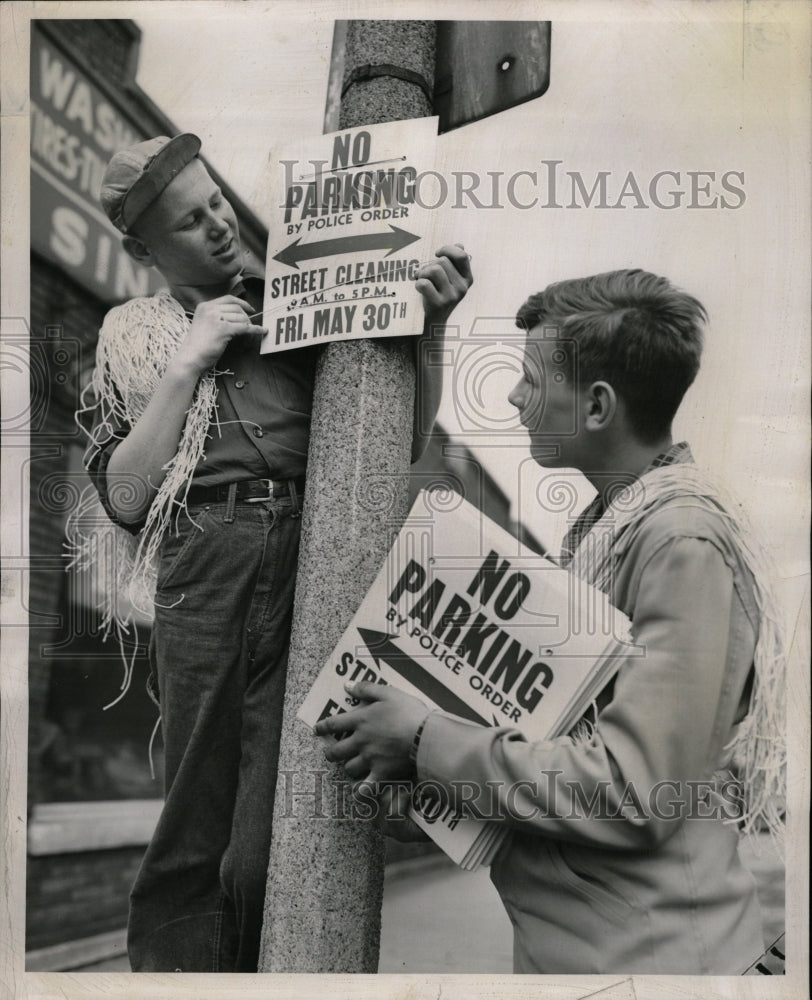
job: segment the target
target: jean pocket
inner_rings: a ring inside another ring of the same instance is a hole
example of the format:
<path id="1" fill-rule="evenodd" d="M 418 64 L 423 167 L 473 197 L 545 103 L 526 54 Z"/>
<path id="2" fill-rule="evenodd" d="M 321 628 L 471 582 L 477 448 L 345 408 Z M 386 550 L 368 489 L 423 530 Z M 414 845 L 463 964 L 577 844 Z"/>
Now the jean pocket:
<path id="1" fill-rule="evenodd" d="M 173 524 L 165 535 L 160 548 L 156 586 L 156 592 L 161 592 L 176 586 L 179 579 L 183 578 L 183 570 L 192 549 L 205 535 L 205 525 L 209 512 L 207 508 L 194 515 L 180 515 L 177 525 Z"/>

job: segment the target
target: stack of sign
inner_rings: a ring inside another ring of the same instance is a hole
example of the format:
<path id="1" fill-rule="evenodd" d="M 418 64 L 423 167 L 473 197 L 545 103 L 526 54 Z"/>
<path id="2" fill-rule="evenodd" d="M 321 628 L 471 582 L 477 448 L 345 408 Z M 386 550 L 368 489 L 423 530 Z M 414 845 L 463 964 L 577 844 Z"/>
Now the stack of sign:
<path id="1" fill-rule="evenodd" d="M 312 727 L 320 719 L 346 711 L 357 704 L 343 689 L 349 679 L 393 685 L 423 700 L 427 705 L 486 726 L 505 726 L 520 730 L 529 741 L 549 739 L 571 730 L 613 675 L 622 657 L 636 652 L 629 642 L 629 620 L 611 605 L 604 594 L 524 546 L 460 497 L 420 492 L 376 580 L 303 703 L 298 717 Z M 431 785 L 416 785 L 411 817 L 461 867 L 471 870 L 490 863 L 508 831 L 504 823 L 476 819 L 444 807 Z"/>

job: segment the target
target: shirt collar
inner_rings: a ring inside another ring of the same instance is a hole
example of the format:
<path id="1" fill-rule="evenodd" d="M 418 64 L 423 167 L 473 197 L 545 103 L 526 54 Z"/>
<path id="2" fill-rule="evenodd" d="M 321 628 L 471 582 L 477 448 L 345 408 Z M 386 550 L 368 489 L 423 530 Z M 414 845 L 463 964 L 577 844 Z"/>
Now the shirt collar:
<path id="1" fill-rule="evenodd" d="M 232 278 L 228 289 L 229 293 L 234 293 L 235 288 L 241 290 L 247 287 L 255 286 L 264 282 L 264 272 L 250 251 L 245 251 L 243 258 L 243 269 Z M 184 311 L 188 319 L 193 319 L 194 309 L 187 309 L 184 305 Z M 261 289 L 257 289 L 258 294 L 262 294 Z"/>
<path id="2" fill-rule="evenodd" d="M 246 281 L 264 280 L 264 268 L 261 262 L 257 261 L 253 253 L 249 250 L 245 250 L 243 256 L 243 266 L 241 270 L 234 278 L 231 283 L 232 288 L 237 285 Z"/>
<path id="3" fill-rule="evenodd" d="M 644 471 L 644 474 L 656 468 L 675 464 L 690 463 L 694 461 L 688 442 L 682 441 L 673 445 L 663 452 L 654 458 Z"/>
<path id="4" fill-rule="evenodd" d="M 565 566 L 569 564 L 573 557 L 574 553 L 581 541 L 602 516 L 606 509 L 602 494 L 598 493 L 579 516 L 568 531 L 562 544 L 560 564 Z M 644 471 L 642 476 L 656 468 L 677 464 L 694 462 L 689 444 L 684 441 L 672 445 L 654 458 Z"/>

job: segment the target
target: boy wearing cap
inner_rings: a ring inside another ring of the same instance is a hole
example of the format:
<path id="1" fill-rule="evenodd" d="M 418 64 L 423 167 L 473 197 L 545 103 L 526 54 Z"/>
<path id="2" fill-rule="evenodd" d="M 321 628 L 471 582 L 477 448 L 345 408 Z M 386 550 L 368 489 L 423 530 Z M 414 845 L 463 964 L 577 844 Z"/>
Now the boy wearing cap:
<path id="1" fill-rule="evenodd" d="M 408 801 L 406 779 L 424 781 L 456 807 L 505 824 L 512 830 L 490 871 L 514 927 L 514 971 L 550 974 L 740 974 L 764 949 L 755 883 L 738 857 L 739 824 L 748 832 L 782 829 L 786 747 L 783 728 L 784 654 L 768 563 L 737 504 L 695 465 L 687 443 L 672 443 L 671 420 L 699 368 L 705 310 L 698 301 L 656 275 L 631 269 L 557 283 L 530 297 L 519 311 L 516 325 L 528 331 L 522 373 L 509 398 L 528 432 L 531 457 L 544 467 L 580 469 L 598 493 L 574 523 L 563 545 L 562 564 L 604 592 L 631 620 L 634 645 L 622 659 L 613 687 L 600 697 L 593 726 L 582 722 L 571 735 L 530 744 L 516 728 L 484 727 L 436 710 L 392 687 L 367 682 L 346 685 L 361 706 L 318 723 L 314 731 L 337 739 L 325 753 L 359 783 L 399 782 L 383 789 L 384 803 Z"/>
<path id="2" fill-rule="evenodd" d="M 108 166 L 101 189 L 102 206 L 124 236 L 123 245 L 132 258 L 161 272 L 169 288 L 150 298 L 135 299 L 111 310 L 100 332 L 95 375 L 95 417 L 86 464 L 106 510 L 119 529 L 121 578 L 144 583 L 157 556 L 153 628 L 150 645 L 151 681 L 160 704 L 165 753 L 165 805 L 131 894 L 128 946 L 133 971 L 256 971 L 266 879 L 286 665 L 307 451 L 315 356 L 313 348 L 263 356 L 257 351 L 265 327 L 253 321 L 263 304 L 262 280 L 244 269 L 236 215 L 198 156 L 201 141 L 191 134 L 151 139 L 115 154 Z M 420 270 L 417 286 L 424 298 L 427 328 L 443 324 L 472 281 L 467 254 L 455 246 L 441 248 L 435 261 Z M 439 395 L 436 385 L 417 395 L 423 405 L 435 405 Z"/>

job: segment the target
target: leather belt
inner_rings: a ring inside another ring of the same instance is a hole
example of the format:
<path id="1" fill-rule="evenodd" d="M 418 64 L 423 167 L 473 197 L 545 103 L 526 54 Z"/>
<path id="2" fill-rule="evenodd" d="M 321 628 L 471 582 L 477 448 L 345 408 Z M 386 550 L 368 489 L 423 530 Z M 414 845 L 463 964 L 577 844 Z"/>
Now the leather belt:
<path id="1" fill-rule="evenodd" d="M 227 502 L 233 486 L 237 488 L 234 499 L 246 502 L 259 502 L 273 498 L 288 497 L 295 499 L 304 493 L 305 485 L 304 477 L 282 480 L 260 479 L 213 485 L 209 486 L 201 485 L 190 487 L 186 498 L 188 503 L 193 504 L 221 502 Z"/>

